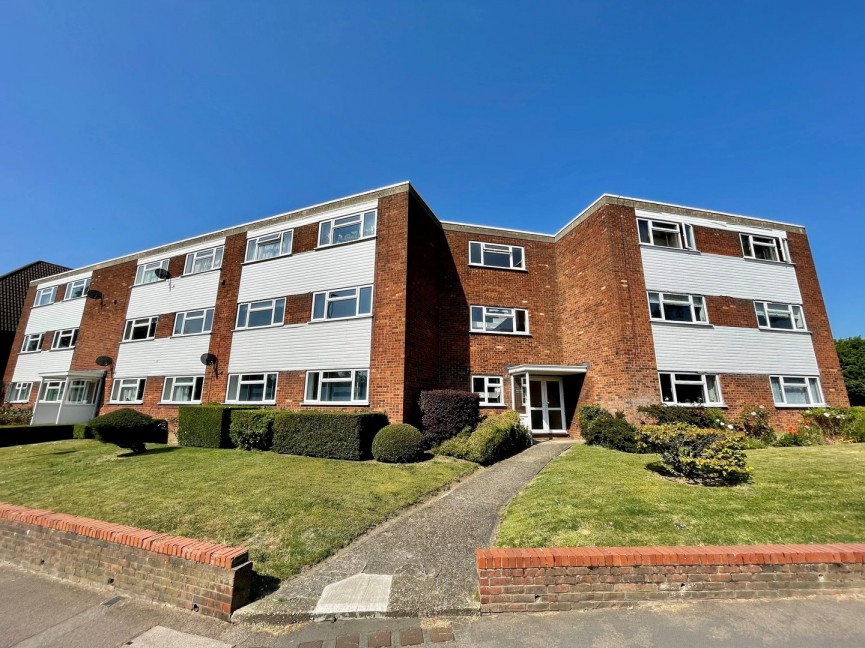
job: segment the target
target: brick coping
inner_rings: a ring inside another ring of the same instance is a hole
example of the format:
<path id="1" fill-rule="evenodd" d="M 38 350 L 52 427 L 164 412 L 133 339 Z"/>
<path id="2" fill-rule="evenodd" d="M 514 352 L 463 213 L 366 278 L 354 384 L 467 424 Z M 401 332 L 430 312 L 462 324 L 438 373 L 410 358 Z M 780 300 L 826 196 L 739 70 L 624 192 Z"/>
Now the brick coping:
<path id="1" fill-rule="evenodd" d="M 175 536 L 138 528 L 72 515 L 31 508 L 0 502 L 0 518 L 73 533 L 117 544 L 134 547 L 153 552 L 228 569 L 248 562 L 248 549 L 244 547 L 234 547 L 222 544 L 199 541 L 181 536 Z"/>
<path id="2" fill-rule="evenodd" d="M 855 543 L 851 544 L 777 545 L 602 547 L 593 546 L 569 548 L 477 549 L 477 569 L 514 569 L 564 567 L 605 567 L 700 565 L 753 565 L 833 563 L 838 564 L 865 563 L 865 544 Z"/>

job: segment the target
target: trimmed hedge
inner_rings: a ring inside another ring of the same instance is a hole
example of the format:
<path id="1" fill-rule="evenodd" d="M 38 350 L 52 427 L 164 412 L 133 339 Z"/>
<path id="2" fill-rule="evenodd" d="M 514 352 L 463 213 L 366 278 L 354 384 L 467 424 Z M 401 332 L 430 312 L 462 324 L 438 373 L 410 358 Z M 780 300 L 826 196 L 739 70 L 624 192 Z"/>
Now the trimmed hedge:
<path id="1" fill-rule="evenodd" d="M 388 422 L 386 414 L 375 412 L 337 412 L 310 410 L 276 412 L 273 423 L 273 440 L 272 449 L 278 453 L 347 460 L 362 460 L 370 458 L 372 442 L 375 436 Z"/>
<path id="2" fill-rule="evenodd" d="M 212 405 L 201 405 L 181 406 L 178 410 L 178 421 L 177 440 L 179 445 L 183 446 L 213 448 L 231 448 L 235 447 L 230 437 L 230 425 L 232 412 L 236 410 L 254 409 L 248 406 L 214 404 Z"/>
<path id="3" fill-rule="evenodd" d="M 421 460 L 424 455 L 424 438 L 418 429 L 409 424 L 391 424 L 382 428 L 375 436 L 372 445 L 372 455 L 378 461 L 385 463 L 413 463 Z"/>
<path id="4" fill-rule="evenodd" d="M 154 438 L 161 438 L 163 430 L 167 438 L 167 426 L 165 422 L 130 408 L 121 408 L 92 419 L 87 425 L 92 429 L 94 437 L 100 442 L 113 444 L 121 448 L 129 449 L 133 453 L 138 454 L 146 451 L 145 442 L 150 442 Z"/>
<path id="5" fill-rule="evenodd" d="M 430 390 L 421 392 L 419 403 L 422 414 L 422 432 L 429 446 L 436 445 L 448 439 L 456 436 L 466 427 L 474 428 L 479 418 L 479 396 L 473 392 L 454 390 Z"/>
<path id="6" fill-rule="evenodd" d="M 92 428 L 86 423 L 73 424 L 73 439 L 91 439 L 95 438 L 93 432 Z"/>
<path id="7" fill-rule="evenodd" d="M 6 447 L 20 445 L 26 445 L 46 442 L 73 439 L 73 426 L 69 424 L 61 424 L 59 425 L 14 425 L 0 426 L 0 447 Z"/>
<path id="8" fill-rule="evenodd" d="M 533 444 L 531 432 L 521 424 L 517 411 L 509 410 L 499 414 L 486 417 L 472 434 L 468 436 L 462 435 L 446 440 L 434 451 L 438 454 L 455 457 L 484 465 L 494 464 L 529 447 Z"/>
<path id="9" fill-rule="evenodd" d="M 273 431 L 272 426 L 276 412 L 272 410 L 239 410 L 231 413 L 230 418 L 229 434 L 231 442 L 238 448 L 246 450 L 270 450 L 273 442 Z"/>

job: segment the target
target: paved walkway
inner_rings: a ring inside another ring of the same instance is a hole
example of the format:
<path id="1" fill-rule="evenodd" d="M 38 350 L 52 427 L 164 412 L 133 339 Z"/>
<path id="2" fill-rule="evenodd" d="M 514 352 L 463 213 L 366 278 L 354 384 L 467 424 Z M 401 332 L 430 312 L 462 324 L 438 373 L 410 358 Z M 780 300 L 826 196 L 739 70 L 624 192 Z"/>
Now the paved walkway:
<path id="1" fill-rule="evenodd" d="M 367 616 L 384 611 L 375 607 L 382 598 L 370 590 L 378 582 L 389 591 L 388 616 L 424 616 L 473 613 L 478 610 L 475 549 L 489 545 L 503 507 L 550 461 L 574 443 L 569 441 L 552 441 L 539 444 L 490 468 L 480 469 L 446 493 L 391 520 L 314 568 L 285 583 L 277 592 L 236 612 L 233 620 L 242 622 L 291 623 L 324 616 Z M 341 597 L 347 603 L 343 613 L 335 612 L 334 601 Z M 368 606 L 356 605 L 365 592 L 370 592 Z M 389 577 L 376 579 L 358 578 L 359 574 Z M 335 593 L 333 588 L 345 586 L 345 592 Z M 326 586 L 330 586 L 328 596 L 321 598 Z"/>

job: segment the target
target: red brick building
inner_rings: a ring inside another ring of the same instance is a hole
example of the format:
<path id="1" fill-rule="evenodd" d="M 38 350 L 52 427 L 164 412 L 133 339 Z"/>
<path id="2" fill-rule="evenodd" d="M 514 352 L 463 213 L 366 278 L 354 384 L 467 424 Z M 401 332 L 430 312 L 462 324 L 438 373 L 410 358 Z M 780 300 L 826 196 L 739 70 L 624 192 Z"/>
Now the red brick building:
<path id="1" fill-rule="evenodd" d="M 764 405 L 778 424 L 794 420 L 804 406 L 849 404 L 804 227 L 605 194 L 553 235 L 439 221 L 410 184 L 402 183 L 85 267 L 33 282 L 14 345 L 19 354 L 7 367 L 8 400 L 35 406 L 34 422 L 86 420 L 96 412 L 127 405 L 170 420 L 179 404 L 201 402 L 255 403 L 290 408 L 350 407 L 385 410 L 392 420 L 416 421 L 419 391 L 436 387 L 479 391 L 485 412 L 515 407 L 536 433 L 576 433 L 576 406 L 595 402 L 637 418 L 638 406 L 657 403 L 704 404 L 725 408 L 734 416 L 744 405 Z"/>

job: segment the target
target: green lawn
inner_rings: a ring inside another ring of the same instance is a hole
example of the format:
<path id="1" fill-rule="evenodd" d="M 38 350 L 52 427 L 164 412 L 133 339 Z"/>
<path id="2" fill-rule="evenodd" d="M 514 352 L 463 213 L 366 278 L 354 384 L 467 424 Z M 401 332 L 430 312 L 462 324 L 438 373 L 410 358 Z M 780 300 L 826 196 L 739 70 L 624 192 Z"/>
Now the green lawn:
<path id="1" fill-rule="evenodd" d="M 654 455 L 631 455 L 595 446 L 578 445 L 549 464 L 508 507 L 496 539 L 497 547 L 577 546 L 708 545 L 787 543 L 865 542 L 865 444 L 842 445 L 758 450 L 747 453 L 753 472 L 751 483 L 733 487 L 704 487 L 671 481 L 646 467 L 659 459 Z"/>
<path id="2" fill-rule="evenodd" d="M 386 465 L 373 462 L 352 462 L 279 455 L 275 453 L 155 446 L 142 455 L 118 457 L 118 448 L 93 441 L 64 441 L 0 449 L 0 501 L 90 517 L 199 539 L 249 547 L 257 575 L 283 579 L 322 559 L 403 508 L 475 469 L 473 464 L 442 458 L 411 465 Z"/>

